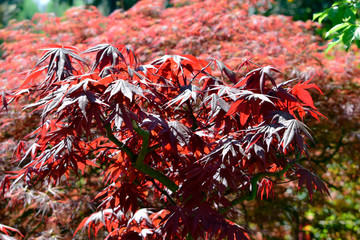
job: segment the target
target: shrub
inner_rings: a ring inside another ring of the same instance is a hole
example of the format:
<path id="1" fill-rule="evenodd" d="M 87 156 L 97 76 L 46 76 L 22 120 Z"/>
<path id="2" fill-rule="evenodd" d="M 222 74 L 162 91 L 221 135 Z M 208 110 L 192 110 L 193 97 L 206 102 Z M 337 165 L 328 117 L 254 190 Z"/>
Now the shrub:
<path id="1" fill-rule="evenodd" d="M 305 185 L 311 197 L 314 190 L 328 194 L 326 186 L 316 175 L 301 165 L 300 160 L 308 155 L 306 138 L 312 140 L 309 130 L 302 120 L 307 113 L 317 119 L 320 114 L 314 105 L 308 90 L 314 88 L 321 92 L 310 80 L 293 84 L 294 80 L 286 81 L 281 80 L 282 72 L 270 66 L 260 67 L 250 61 L 243 62 L 240 66 L 250 70 L 245 76 L 239 77 L 225 64 L 212 58 L 205 60 L 189 55 L 166 55 L 142 66 L 136 53 L 129 46 L 101 44 L 86 50 L 83 54 L 96 53 L 95 60 L 90 69 L 75 47 L 56 45 L 47 46 L 44 53 L 12 99 L 17 101 L 21 96 L 29 93 L 35 101 L 25 107 L 40 111 L 41 121 L 40 126 L 25 138 L 34 140 L 26 150 L 21 143 L 16 150 L 17 161 L 24 166 L 12 177 L 16 182 L 24 180 L 31 190 L 40 185 L 54 186 L 68 182 L 71 174 L 80 175 L 92 168 L 98 168 L 100 175 L 93 180 L 102 182 L 102 188 L 94 199 L 99 199 L 98 211 L 83 220 L 78 228 L 87 227 L 97 233 L 103 226 L 107 231 L 107 238 L 140 239 L 144 237 L 177 239 L 206 237 L 248 239 L 248 231 L 235 223 L 237 216 L 234 206 L 257 197 L 268 198 L 272 196 L 274 189 L 284 178 L 292 181 L 299 178 L 298 189 Z M 8 182 L 4 182 L 2 190 L 8 189 Z"/>
<path id="2" fill-rule="evenodd" d="M 301 158 L 301 164 L 314 171 L 330 185 L 334 201 L 318 198 L 315 193 L 311 204 L 303 191 L 292 191 L 294 183 L 284 183 L 274 188 L 275 198 L 262 201 L 247 201 L 236 206 L 237 211 L 241 212 L 235 222 L 266 238 L 276 237 L 283 238 L 291 234 L 293 238 L 309 230 L 308 225 L 321 228 L 330 236 L 338 236 L 339 229 L 324 225 L 322 219 L 327 217 L 329 211 L 344 219 L 341 215 L 345 209 L 354 209 L 346 198 L 358 199 L 358 185 L 359 147 L 358 134 L 360 114 L 358 103 L 359 63 L 358 53 L 355 46 L 346 53 L 334 48 L 327 56 L 322 52 L 324 43 L 319 37 L 313 36 L 313 29 L 319 25 L 309 22 L 293 21 L 290 17 L 280 16 L 258 16 L 249 14 L 249 9 L 254 1 L 213 1 L 173 1 L 176 8 L 163 8 L 163 1 L 148 1 L 142 0 L 128 12 L 115 12 L 107 17 L 102 16 L 96 8 L 72 8 L 62 17 L 45 14 L 36 15 L 31 21 L 13 22 L 6 28 L 0 31 L 4 52 L 1 59 L 0 91 L 7 99 L 14 88 L 20 85 L 29 69 L 37 60 L 38 50 L 47 44 L 60 42 L 65 45 L 72 45 L 81 49 L 85 49 L 103 42 L 115 45 L 125 43 L 135 45 L 142 63 L 149 62 L 167 53 L 173 55 L 186 53 L 204 58 L 212 56 L 222 60 L 235 70 L 244 57 L 264 66 L 272 65 L 284 73 L 283 77 L 285 81 L 296 78 L 304 82 L 314 75 L 313 81 L 322 89 L 325 95 L 314 95 L 314 103 L 327 118 L 320 121 L 305 120 L 307 125 L 312 129 L 316 147 L 309 148 L 311 161 Z M 104 186 L 98 178 L 102 168 L 87 168 L 78 177 L 70 173 L 68 183 L 56 186 L 39 186 L 35 189 L 26 188 L 20 180 L 7 194 L 6 202 L 2 201 L 0 209 L 1 223 L 17 228 L 28 237 L 38 235 L 49 238 L 56 236 L 70 238 L 83 218 L 94 212 L 101 199 L 90 202 Z M 5 171 L 19 171 L 18 163 L 12 161 L 12 150 L 22 138 L 25 149 L 32 145 L 32 139 L 23 139 L 27 134 L 37 128 L 41 112 L 28 109 L 22 111 L 14 104 L 9 104 L 7 112 L 1 112 L 0 153 L 0 179 L 4 179 Z M 32 204 L 36 201 L 41 202 L 43 198 L 50 198 L 49 204 Z M 22 97 L 17 105 L 22 106 L 30 100 Z M 246 69 L 242 68 L 237 74 L 238 78 L 246 74 Z M 349 228 L 342 230 L 341 236 L 349 236 Z M 90 55 L 80 55 L 90 63 Z M 316 216 L 310 217 L 312 212 L 316 212 Z M 351 232 L 356 239 L 356 232 Z"/>

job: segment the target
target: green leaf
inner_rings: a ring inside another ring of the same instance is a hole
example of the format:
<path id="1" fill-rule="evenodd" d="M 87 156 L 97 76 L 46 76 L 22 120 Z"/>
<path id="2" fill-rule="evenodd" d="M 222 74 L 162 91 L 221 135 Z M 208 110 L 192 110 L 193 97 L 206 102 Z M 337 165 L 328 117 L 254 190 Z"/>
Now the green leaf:
<path id="1" fill-rule="evenodd" d="M 312 20 L 314 21 L 318 18 L 325 14 L 326 14 L 325 11 L 324 12 L 314 13 L 313 15 L 313 19 Z"/>
<path id="2" fill-rule="evenodd" d="M 316 13 L 313 15 L 313 20 L 314 22 L 317 18 L 319 20 L 317 21 L 321 24 L 323 20 L 327 17 L 328 17 L 328 15 L 329 9 L 326 9 L 326 10 L 322 12 Z"/>
<path id="3" fill-rule="evenodd" d="M 349 27 L 344 31 L 344 34 L 343 34 L 341 39 L 343 43 L 346 47 L 346 50 L 348 50 L 348 49 L 355 38 L 355 32 L 357 28 L 357 27 L 353 25 Z"/>
<path id="4" fill-rule="evenodd" d="M 360 50 L 360 41 L 359 40 L 355 40 L 355 43 Z"/>
<path id="5" fill-rule="evenodd" d="M 342 24 L 338 24 L 333 27 L 326 33 L 325 38 L 327 38 L 336 32 L 337 32 L 342 29 L 349 26 L 349 23 L 340 23 Z"/>
<path id="6" fill-rule="evenodd" d="M 326 50 L 325 51 L 326 55 L 330 49 L 336 45 L 340 43 L 341 40 L 339 39 L 334 41 L 333 41 L 330 43 L 329 44 Z"/>
<path id="7" fill-rule="evenodd" d="M 358 26 L 355 31 L 354 36 L 355 39 L 360 40 L 360 26 Z"/>
<path id="8" fill-rule="evenodd" d="M 341 6 L 342 7 L 336 6 L 332 6 L 334 7 L 331 7 L 328 13 L 328 17 L 334 24 L 338 24 L 342 22 L 345 12 L 345 8 Z"/>
<path id="9" fill-rule="evenodd" d="M 342 6 L 346 6 L 350 3 L 351 3 L 352 0 L 345 0 L 343 1 L 339 1 L 334 3 L 332 6 L 340 6 L 338 5 Z"/>
<path id="10" fill-rule="evenodd" d="M 352 9 L 348 8 L 346 8 L 344 12 L 343 19 L 341 20 L 349 22 L 353 24 L 355 24 L 356 17 Z"/>

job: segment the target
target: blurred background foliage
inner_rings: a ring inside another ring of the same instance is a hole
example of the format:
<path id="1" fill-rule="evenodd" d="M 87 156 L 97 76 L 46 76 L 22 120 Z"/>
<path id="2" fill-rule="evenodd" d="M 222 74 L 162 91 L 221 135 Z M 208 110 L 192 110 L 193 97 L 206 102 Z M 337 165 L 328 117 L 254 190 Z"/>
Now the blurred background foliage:
<path id="1" fill-rule="evenodd" d="M 313 18 L 313 14 L 321 11 L 326 8 L 330 7 L 334 2 L 333 0 L 310 0 L 312 1 L 306 0 L 274 0 L 270 5 L 268 10 L 264 12 L 265 15 L 282 14 L 280 15 L 292 16 L 294 20 L 300 20 L 305 21 Z"/>
<path id="2" fill-rule="evenodd" d="M 9 20 L 13 19 L 22 20 L 27 19 L 31 19 L 33 15 L 37 12 L 52 12 L 59 16 L 61 15 L 68 9 L 75 6 L 88 5 L 92 5 L 96 6 L 101 10 L 104 15 L 108 15 L 112 12 L 117 9 L 122 9 L 126 10 L 132 7 L 138 0 L 10 0 L 8 1 L 4 0 L 0 0 L 0 27 L 6 26 Z"/>
<path id="3" fill-rule="evenodd" d="M 69 7 L 84 5 L 95 5 L 101 10 L 104 15 L 107 15 L 117 9 L 122 9 L 126 10 L 132 7 L 138 0 L 8 0 L 10 1 L 0 0 L 0 11 L 1 27 L 5 26 L 10 19 L 14 18 L 18 20 L 31 19 L 34 13 L 39 12 L 53 12 L 57 15 L 62 15 Z M 279 14 L 291 16 L 296 20 L 301 20 L 305 21 L 313 18 L 313 14 L 331 6 L 334 1 L 330 0 L 314 0 L 310 1 L 306 0 L 275 0 L 271 2 L 263 1 L 266 6 L 266 11 L 260 11 L 254 8 L 254 13 L 260 13 L 267 16 L 275 14 Z"/>

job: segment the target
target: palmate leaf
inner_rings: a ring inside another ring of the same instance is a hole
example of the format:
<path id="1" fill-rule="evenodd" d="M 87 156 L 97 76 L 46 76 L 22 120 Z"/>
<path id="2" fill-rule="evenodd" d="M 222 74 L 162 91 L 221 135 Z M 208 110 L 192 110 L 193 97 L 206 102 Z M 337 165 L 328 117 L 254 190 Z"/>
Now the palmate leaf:
<path id="1" fill-rule="evenodd" d="M 125 45 L 127 46 L 123 46 L 121 50 L 119 49 L 122 47 L 118 47 L 119 50 L 123 53 L 125 51 L 129 60 L 129 64 L 135 68 L 140 64 L 140 62 L 139 58 L 135 53 L 134 49 L 129 45 Z"/>
<path id="2" fill-rule="evenodd" d="M 267 77 L 275 87 L 277 86 L 275 81 L 271 75 L 271 72 L 269 71 L 273 71 L 275 72 L 282 73 L 277 69 L 276 68 L 269 66 L 265 66 L 267 67 L 263 67 L 260 72 L 260 89 L 263 94 L 263 91 L 265 83 L 265 77 Z"/>
<path id="3" fill-rule="evenodd" d="M 210 100 L 210 104 L 212 111 L 215 111 L 216 107 L 219 107 L 226 112 L 230 109 L 230 105 L 224 100 L 221 98 L 216 94 L 211 94 L 211 95 L 207 97 L 204 101 L 204 102 L 208 102 L 206 101 Z"/>
<path id="4" fill-rule="evenodd" d="M 226 114 L 226 116 L 231 116 L 235 114 L 239 114 L 240 116 L 240 122 L 243 127 L 246 123 L 251 114 L 251 107 L 250 107 L 248 102 L 243 99 L 236 100 L 238 101 L 233 102 L 229 109 L 229 110 Z"/>
<path id="5" fill-rule="evenodd" d="M 172 81 L 165 81 L 167 85 L 171 85 L 176 84 L 178 88 L 179 87 L 189 85 L 186 81 L 186 74 L 184 73 L 184 69 L 191 60 L 188 58 L 184 56 L 180 55 L 164 55 L 164 56 L 153 61 L 150 64 L 156 67 L 158 71 L 155 71 L 155 74 L 160 74 L 162 77 L 167 78 L 172 78 Z M 182 77 L 177 76 L 181 71 Z M 184 67 L 182 62 L 186 62 L 185 66 Z"/>
<path id="6" fill-rule="evenodd" d="M 169 136 L 174 139 L 169 139 L 175 141 L 175 139 L 179 142 L 180 145 L 189 145 L 190 141 L 189 141 L 193 134 L 192 130 L 183 124 L 177 121 L 170 121 L 172 122 L 168 122 L 168 124 L 170 128 L 171 133 L 173 133 Z"/>
<path id="7" fill-rule="evenodd" d="M 244 240 L 249 239 L 247 236 L 248 232 L 242 227 L 227 220 L 216 211 L 209 206 L 209 204 L 204 203 L 202 204 L 197 204 L 197 207 L 192 209 L 188 209 L 184 207 L 173 207 L 168 209 L 170 212 L 165 216 L 161 222 L 160 233 L 165 234 L 166 232 L 166 237 L 170 239 L 175 239 L 179 236 L 183 236 L 189 233 L 196 239 L 202 237 L 204 232 L 205 232 L 208 239 L 213 239 L 217 236 L 221 239 L 231 239 Z M 183 233 L 179 235 L 178 228 L 183 229 Z"/>
<path id="8" fill-rule="evenodd" d="M 21 235 L 23 237 L 24 237 L 19 230 L 2 224 L 0 224 L 0 231 L 6 233 L 4 234 L 9 235 L 8 231 L 12 231 L 17 233 Z"/>
<path id="9" fill-rule="evenodd" d="M 303 82 L 300 82 L 295 85 L 294 86 L 291 91 L 291 93 L 301 100 L 304 103 L 312 108 L 316 110 L 317 109 L 314 105 L 313 100 L 311 96 L 307 90 L 310 89 L 315 89 L 321 93 L 322 94 L 323 94 L 319 87 L 314 84 L 315 83 L 310 83 L 314 76 L 313 75 L 310 79 L 302 83 Z"/>
<path id="10" fill-rule="evenodd" d="M 265 144 L 267 148 L 266 149 L 268 153 L 270 151 L 270 147 L 273 142 L 273 140 L 277 140 L 277 142 L 281 142 L 281 137 L 279 132 L 285 128 L 282 124 L 274 123 L 270 124 L 266 124 L 264 121 L 264 123 L 259 125 L 258 127 L 248 129 L 245 131 L 250 133 L 245 136 L 245 139 L 249 139 L 247 147 L 246 148 L 248 152 L 252 147 L 259 147 L 261 143 L 262 144 Z M 258 142 L 261 138 L 263 142 L 258 143 Z"/>
<path id="11" fill-rule="evenodd" d="M 167 121 L 159 115 L 153 114 L 148 114 L 146 118 L 142 121 L 142 126 L 151 131 L 155 130 L 156 127 L 160 126 L 164 129 L 169 129 L 169 126 Z"/>
<path id="12" fill-rule="evenodd" d="M 120 79 L 115 81 L 105 90 L 104 94 L 110 93 L 108 98 L 110 99 L 111 98 L 115 95 L 119 93 L 120 93 L 126 97 L 131 101 L 133 100 L 134 95 L 145 97 L 143 93 L 143 90 L 139 87 L 130 83 L 130 82 L 123 80 Z"/>
<path id="13" fill-rule="evenodd" d="M 139 210 L 133 215 L 133 217 L 129 219 L 128 224 L 129 226 L 133 220 L 134 221 L 139 224 L 145 220 L 150 226 L 152 223 L 151 219 L 150 221 L 150 216 L 152 213 L 149 209 L 143 208 Z"/>
<path id="14" fill-rule="evenodd" d="M 77 98 L 78 105 L 86 119 L 88 117 L 87 114 L 87 106 L 92 103 L 94 103 L 105 106 L 109 106 L 108 105 L 99 99 L 93 92 L 89 91 L 84 91 L 84 92 L 80 94 Z"/>
<path id="15" fill-rule="evenodd" d="M 220 97 L 225 98 L 223 97 L 228 97 L 233 101 L 237 100 L 236 93 L 238 93 L 238 89 L 233 87 L 229 85 L 220 84 L 223 82 L 218 81 L 218 84 L 211 89 L 209 90 L 217 90 L 217 95 Z"/>
<path id="16" fill-rule="evenodd" d="M 169 107 L 177 103 L 177 108 L 181 106 L 186 102 L 189 100 L 192 100 L 192 102 L 196 102 L 197 98 L 202 94 L 200 88 L 195 85 L 189 85 L 184 87 L 187 87 L 185 88 L 181 88 L 180 91 L 182 90 L 182 92 L 176 97 L 167 103 L 168 108 Z"/>
<path id="17" fill-rule="evenodd" d="M 56 45 L 51 45 L 42 49 L 46 51 L 42 57 L 38 61 L 35 65 L 34 69 L 35 69 L 46 60 L 50 58 L 47 70 L 48 71 L 47 76 L 51 76 L 55 73 L 58 80 L 62 80 L 65 77 L 73 75 L 72 72 L 76 69 L 72 65 L 71 58 L 75 59 L 82 66 L 83 63 L 86 63 L 86 61 L 77 55 L 77 49 L 72 47 Z"/>
<path id="18" fill-rule="evenodd" d="M 223 114 L 224 114 L 229 111 L 230 107 L 230 106 L 225 100 L 221 98 L 216 94 L 212 94 L 208 96 L 203 100 L 203 104 L 206 106 L 210 106 L 210 111 L 208 117 L 209 120 L 213 119 L 211 118 L 216 118 L 220 113 L 222 110 Z"/>
<path id="19" fill-rule="evenodd" d="M 262 94 L 263 92 L 264 94 L 265 83 L 265 79 L 269 79 L 273 85 L 273 86 L 277 87 L 277 85 L 274 79 L 271 75 L 272 70 L 274 72 L 280 73 L 282 72 L 275 68 L 270 66 L 265 66 L 267 67 L 259 68 L 255 69 L 250 72 L 246 74 L 245 79 L 247 79 L 246 85 L 248 89 L 259 88 Z"/>
<path id="20" fill-rule="evenodd" d="M 233 93 L 233 95 L 237 97 L 237 101 L 239 99 L 244 99 L 248 101 L 256 100 L 260 100 L 259 106 L 260 104 L 261 106 L 264 102 L 268 102 L 274 106 L 276 105 L 269 99 L 275 97 L 265 94 L 254 93 L 253 91 L 247 90 L 240 90 L 237 92 Z"/>
<path id="21" fill-rule="evenodd" d="M 274 183 L 271 181 L 267 179 L 263 179 L 259 185 L 258 192 L 257 194 L 261 196 L 259 197 L 262 199 L 266 198 L 265 199 L 273 198 L 275 197 L 274 188 Z"/>
<path id="22" fill-rule="evenodd" d="M 31 82 L 32 82 L 38 78 L 47 68 L 48 67 L 44 67 L 40 68 L 34 68 L 27 77 L 24 81 L 19 87 L 19 90 L 23 90 L 25 86 L 26 86 Z"/>
<path id="23" fill-rule="evenodd" d="M 234 89 L 230 94 L 229 92 L 229 97 L 235 100 L 231 105 L 229 110 L 225 116 L 231 116 L 235 114 L 240 114 L 241 125 L 245 125 L 250 115 L 255 115 L 256 113 L 261 111 L 261 108 L 264 103 L 268 103 L 272 105 L 272 109 L 276 107 L 275 103 L 269 99 L 273 98 L 277 99 L 278 98 L 267 94 L 262 94 L 253 92 L 253 91 L 234 88 Z"/>
<path id="24" fill-rule="evenodd" d="M 96 59 L 93 66 L 90 72 L 94 72 L 97 67 L 99 66 L 99 68 L 100 72 L 103 68 L 109 64 L 113 67 L 119 64 L 119 57 L 125 64 L 126 62 L 125 58 L 123 55 L 117 48 L 109 44 L 100 44 L 98 45 L 90 48 L 83 52 L 82 53 L 82 54 L 94 52 L 97 52 L 96 57 Z"/>
<path id="25" fill-rule="evenodd" d="M 306 135 L 310 140 L 314 142 L 314 141 L 309 131 L 309 128 L 302 122 L 296 119 L 292 119 L 290 120 L 286 120 L 281 123 L 285 126 L 285 130 L 280 144 L 282 144 L 283 150 L 284 151 L 289 145 L 292 141 L 296 141 L 296 146 L 301 153 L 302 150 L 306 150 L 304 146 L 305 141 L 304 140 L 301 134 L 302 133 Z"/>
<path id="26" fill-rule="evenodd" d="M 88 217 L 84 218 L 75 231 L 74 236 L 75 236 L 77 232 L 81 229 L 83 229 L 84 230 L 87 226 L 88 230 L 88 235 L 90 239 L 90 230 L 94 228 L 95 236 L 96 236 L 100 228 L 107 225 L 109 221 L 118 221 L 122 219 L 123 215 L 122 211 L 111 209 L 107 209 L 94 213 Z M 101 223 L 100 225 L 97 223 Z"/>
<path id="27" fill-rule="evenodd" d="M 69 86 L 70 85 L 62 85 L 62 86 L 50 94 L 42 98 L 38 101 L 34 103 L 25 106 L 24 109 L 44 107 L 41 116 L 43 120 L 50 114 L 58 107 L 59 107 L 65 97 L 66 92 Z"/>
<path id="28" fill-rule="evenodd" d="M 235 73 L 231 70 L 230 69 L 227 65 L 222 62 L 218 60 L 213 58 L 209 58 L 210 60 L 215 61 L 217 67 L 221 72 L 222 76 L 224 73 L 232 83 L 235 84 L 237 83 L 237 81 Z"/>
<path id="29" fill-rule="evenodd" d="M 295 174 L 297 174 L 300 178 L 299 177 L 298 187 L 299 189 L 305 184 L 310 196 L 310 198 L 312 198 L 314 191 L 314 189 L 318 191 L 322 194 L 324 194 L 330 196 L 330 193 L 327 187 L 324 183 L 318 176 L 306 169 L 298 165 L 299 167 Z"/>
<path id="30" fill-rule="evenodd" d="M 157 68 L 161 68 L 163 64 L 167 62 L 167 61 L 171 61 L 173 62 L 171 65 L 171 69 L 175 70 L 180 69 L 183 71 L 182 68 L 181 62 L 182 60 L 186 60 L 190 61 L 189 59 L 183 56 L 179 55 L 164 55 L 164 56 L 153 61 L 149 64 L 154 66 L 161 65 Z"/>
<path id="31" fill-rule="evenodd" d="M 210 153 L 203 157 L 202 162 L 206 164 L 217 159 L 221 159 L 221 162 L 226 162 L 230 159 L 229 163 L 232 160 L 239 160 L 242 156 L 246 156 L 246 153 L 242 146 L 243 142 L 233 137 L 229 137 L 225 138 L 225 137 L 213 143 L 214 147 L 212 151 Z"/>
<path id="32" fill-rule="evenodd" d="M 125 213 L 129 212 L 135 213 L 138 209 L 140 203 L 147 203 L 144 193 L 139 186 L 136 186 L 132 183 L 124 181 L 119 184 L 115 185 L 113 184 L 108 187 L 104 190 L 103 190 L 101 194 L 98 194 L 97 198 L 102 194 L 106 195 L 103 200 L 99 207 L 102 207 L 116 209 L 116 208 L 120 211 Z"/>

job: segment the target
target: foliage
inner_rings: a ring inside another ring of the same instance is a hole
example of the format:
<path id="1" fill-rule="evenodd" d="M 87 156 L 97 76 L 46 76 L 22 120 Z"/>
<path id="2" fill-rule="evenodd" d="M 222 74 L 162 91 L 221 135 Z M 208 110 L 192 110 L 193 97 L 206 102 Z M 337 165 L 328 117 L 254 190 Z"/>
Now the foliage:
<path id="1" fill-rule="evenodd" d="M 26 71 L 37 61 L 38 50 L 48 44 L 60 42 L 65 45 L 73 45 L 82 50 L 106 42 L 115 45 L 126 43 L 136 46 L 141 62 L 145 63 L 164 55 L 190 54 L 204 58 L 212 56 L 224 61 L 230 68 L 235 69 L 244 57 L 264 66 L 272 65 L 284 73 L 283 78 L 287 80 L 298 78 L 304 81 L 315 75 L 313 80 L 324 92 L 323 96 L 314 95 L 314 104 L 328 118 L 316 123 L 312 121 L 307 122 L 313 131 L 313 137 L 317 146 L 309 149 L 311 160 L 301 159 L 301 164 L 316 171 L 331 187 L 332 199 L 358 199 L 358 185 L 359 148 L 358 134 L 360 119 L 359 96 L 358 91 L 360 62 L 356 46 L 352 46 L 347 54 L 336 49 L 326 55 L 322 52 L 324 48 L 321 39 L 313 35 L 313 31 L 318 25 L 308 22 L 294 22 L 290 17 L 280 16 L 258 16 L 248 14 L 254 6 L 254 1 L 204 1 L 193 3 L 189 1 L 172 1 L 173 8 L 164 9 L 164 1 L 143 1 L 137 3 L 131 10 L 124 12 L 116 11 L 108 17 L 102 16 L 96 8 L 74 8 L 67 11 L 63 17 L 57 17 L 45 14 L 37 15 L 31 21 L 14 23 L 0 32 L 5 52 L 1 60 L 1 90 L 5 96 L 11 95 L 10 89 L 21 84 L 26 75 Z M 86 168 L 80 178 L 69 174 L 68 184 L 59 186 L 56 197 L 44 186 L 30 191 L 25 188 L 23 183 L 19 183 L 10 196 L 14 203 L 19 202 L 23 204 L 6 205 L 2 200 L 0 209 L 1 223 L 18 228 L 26 237 L 43 236 L 49 239 L 54 236 L 71 238 L 82 219 L 96 211 L 96 207 L 100 204 L 100 200 L 90 201 L 103 187 L 99 168 Z M 274 188 L 273 198 L 243 202 L 235 207 L 239 214 L 236 223 L 256 233 L 257 238 L 287 238 L 296 239 L 307 234 L 313 237 L 321 231 L 334 236 L 338 233 L 345 237 L 348 230 L 344 228 L 327 228 L 326 222 L 322 221 L 330 211 L 340 217 L 345 208 L 356 215 L 347 201 L 331 201 L 331 199 L 319 199 L 316 193 L 311 204 L 303 191 L 291 191 L 285 189 L 297 189 L 293 184 L 285 183 Z M 9 104 L 7 113 L 2 113 L 0 173 L 20 170 L 16 163 L 11 162 L 12 149 L 17 146 L 17 142 L 37 127 L 41 112 L 28 110 L 22 112 L 13 104 Z M 42 214 L 44 205 L 36 204 L 40 193 L 47 195 L 56 208 L 50 208 Z M 237 79 L 247 73 L 242 69 L 238 70 Z M 77 236 L 83 239 L 87 237 L 78 231 Z M 32 142 L 22 141 L 26 147 L 30 146 Z M 23 98 L 18 102 L 24 104 L 29 102 Z M 90 58 L 85 54 L 81 56 L 89 62 Z M 99 238 L 104 239 L 100 230 Z M 352 235 L 359 238 L 353 230 Z M 313 218 L 310 213 L 316 213 Z"/>
<path id="2" fill-rule="evenodd" d="M 33 0 L 25 0 L 21 3 L 20 8 L 21 10 L 16 17 L 21 20 L 26 19 L 31 19 L 34 14 L 38 12 L 39 12 L 39 10 Z"/>
<path id="3" fill-rule="evenodd" d="M 18 14 L 19 10 L 17 7 L 18 1 L 1 1 L 0 4 L 0 28 L 1 28 L 7 25 L 8 21 L 13 18 Z"/>
<path id="4" fill-rule="evenodd" d="M 117 9 L 122 9 L 127 10 L 131 8 L 139 0 L 124 0 L 120 1 L 102 0 L 94 0 L 90 3 L 93 5 L 98 6 L 96 7 L 101 7 L 104 9 L 103 11 L 106 15 L 110 14 Z"/>
<path id="5" fill-rule="evenodd" d="M 34 0 L 13 0 L 9 1 L 0 1 L 0 28 L 6 26 L 11 19 L 23 20 L 26 19 L 31 19 L 34 14 L 39 11 L 38 10 L 37 5 L 32 1 Z"/>
<path id="6" fill-rule="evenodd" d="M 71 7 L 85 5 L 93 5 L 99 8 L 102 13 L 106 15 L 110 14 L 117 9 L 122 9 L 127 10 L 131 8 L 135 3 L 136 5 L 137 0 L 123 0 L 119 1 L 109 0 L 90 0 L 86 1 L 80 0 L 53 0 L 51 1 L 50 1 L 47 8 L 47 12 L 56 12 L 58 16 L 61 16 L 65 10 L 66 10 Z M 61 6 L 61 9 L 58 9 L 57 6 Z"/>
<path id="7" fill-rule="evenodd" d="M 290 0 L 274 0 L 269 7 L 269 9 L 263 13 L 267 15 L 280 14 L 290 16 L 292 16 L 294 20 L 300 20 L 304 21 L 312 19 L 313 13 L 319 12 L 325 8 L 329 7 L 334 2 L 331 0 L 314 0 L 310 1 L 304 0 L 296 0 L 298 1 Z"/>
<path id="8" fill-rule="evenodd" d="M 46 6 L 46 12 L 53 13 L 57 16 L 62 16 L 65 11 L 74 6 L 75 5 L 70 5 L 66 2 L 56 0 L 54 1 L 50 1 Z M 83 4 L 83 2 L 79 3 L 82 4 Z"/>
<path id="9" fill-rule="evenodd" d="M 308 90 L 314 88 L 321 92 L 315 84 L 301 81 L 289 88 L 289 84 L 294 81 L 281 82 L 274 78 L 280 71 L 272 67 L 259 67 L 248 61 L 243 62 L 241 66 L 253 69 L 240 79 L 223 63 L 215 59 L 203 60 L 190 55 L 166 55 L 145 65 L 140 65 L 138 58 L 131 48 L 123 45 L 112 46 L 105 43 L 85 50 L 82 54 L 96 52 L 96 58 L 90 71 L 86 71 L 85 60 L 79 56 L 77 48 L 58 45 L 47 46 L 44 53 L 12 99 L 16 101 L 27 92 L 37 96 L 37 101 L 25 107 L 41 110 L 41 125 L 26 138 L 35 139 L 26 150 L 21 143 L 17 148 L 16 158 L 19 163 L 28 162 L 11 178 L 18 182 L 23 179 L 31 190 L 37 185 L 56 185 L 69 179 L 71 172 L 83 174 L 85 167 L 100 167 L 105 188 L 94 198 L 102 200 L 99 211 L 84 219 L 78 229 L 85 227 L 93 229 L 95 236 L 103 225 L 108 231 L 107 238 L 164 237 L 171 239 L 184 238 L 189 235 L 193 238 L 205 237 L 247 239 L 247 231 L 233 222 L 232 207 L 245 200 L 253 200 L 257 195 L 266 199 L 282 177 L 293 180 L 294 176 L 299 179 L 299 188 L 305 185 L 311 198 L 314 190 L 328 194 L 327 188 L 318 177 L 299 163 L 302 154 L 308 154 L 305 138 L 313 140 L 307 128 L 301 121 L 307 113 L 316 118 L 320 115 L 313 103 Z M 210 68 L 214 64 L 224 77 L 216 77 Z M 3 191 L 8 191 L 6 181 L 3 186 Z M 36 81 L 44 73 L 44 80 Z"/>
<path id="10" fill-rule="evenodd" d="M 332 25 L 327 30 L 325 37 L 334 40 L 327 46 L 326 53 L 330 49 L 335 45 L 341 43 L 345 46 L 346 50 L 348 50 L 353 42 L 360 48 L 360 26 L 358 21 L 359 17 L 360 2 L 353 0 L 347 0 L 345 1 L 340 1 L 336 2 L 330 7 L 321 12 L 314 14 L 313 20 L 319 19 L 318 20 L 321 24 L 323 20 L 327 18 L 331 21 Z"/>

